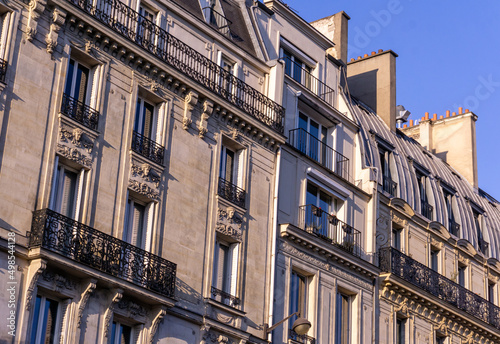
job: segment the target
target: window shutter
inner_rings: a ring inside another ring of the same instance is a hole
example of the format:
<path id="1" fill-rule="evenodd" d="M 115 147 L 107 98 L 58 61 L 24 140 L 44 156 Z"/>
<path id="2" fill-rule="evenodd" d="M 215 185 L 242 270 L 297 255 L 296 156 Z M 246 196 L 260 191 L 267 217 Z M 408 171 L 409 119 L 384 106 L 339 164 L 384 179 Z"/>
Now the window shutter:
<path id="1" fill-rule="evenodd" d="M 230 181 L 228 182 L 234 183 L 233 179 L 234 175 L 233 176 L 234 160 L 234 152 L 226 148 L 226 153 L 225 158 L 226 156 L 225 167 L 225 180 Z"/>
<path id="2" fill-rule="evenodd" d="M 54 166 L 52 185 L 49 208 L 55 211 L 57 196 L 57 191 L 59 179 L 59 156 L 56 155 L 54 165 Z"/>
<path id="3" fill-rule="evenodd" d="M 147 137 L 147 138 L 154 139 L 151 134 L 152 122 L 153 118 L 154 106 L 146 102 L 144 102 L 144 131 L 143 135 Z"/>
<path id="4" fill-rule="evenodd" d="M 62 181 L 61 208 L 61 213 L 66 216 L 72 218 L 74 217 L 75 195 L 77 179 L 77 174 L 65 169 L 62 175 L 63 180 Z"/>
<path id="5" fill-rule="evenodd" d="M 150 202 L 150 203 L 146 205 L 145 212 L 146 216 L 144 218 L 144 228 L 146 228 L 144 235 L 143 242 L 143 247 L 146 251 L 151 252 L 151 244 L 154 225 L 155 204 L 154 202 Z"/>
<path id="6" fill-rule="evenodd" d="M 233 244 L 230 248 L 230 257 L 231 259 L 229 268 L 230 270 L 230 277 L 229 275 L 230 283 L 230 287 L 229 291 L 231 295 L 236 296 L 237 288 L 237 280 L 238 266 L 239 248 L 239 244 Z"/>
<path id="7" fill-rule="evenodd" d="M 81 169 L 77 177 L 77 186 L 76 190 L 74 219 L 78 221 L 79 221 L 80 217 L 81 206 L 83 197 L 83 190 L 85 179 L 85 169 Z"/>
<path id="8" fill-rule="evenodd" d="M 224 245 L 219 243 L 218 248 L 217 274 L 216 284 L 216 288 L 225 291 L 225 277 L 227 273 L 227 265 L 228 247 Z"/>
<path id="9" fill-rule="evenodd" d="M 244 158 L 244 150 L 241 150 L 236 153 L 235 162 L 236 169 L 235 170 L 236 174 L 234 178 L 235 184 L 240 187 L 244 189 L 244 183 L 243 179 L 244 171 L 244 167 L 245 163 Z"/>
<path id="10" fill-rule="evenodd" d="M 9 22 L 11 17 L 11 13 L 7 12 L 0 16 L 0 46 L 0 58 L 5 59 L 4 57 L 5 53 L 6 43 L 8 31 Z"/>
<path id="11" fill-rule="evenodd" d="M 78 72 L 80 75 L 80 84 L 75 86 L 79 89 L 74 91 L 76 96 L 77 94 L 77 98 L 80 102 L 85 103 L 86 99 L 87 90 L 87 86 L 89 77 L 89 69 L 79 64 L 78 65 Z"/>
<path id="12" fill-rule="evenodd" d="M 95 109 L 96 109 L 97 102 L 97 98 L 99 75 L 99 68 L 101 67 L 95 67 L 90 70 L 90 82 L 87 88 L 89 89 L 86 91 L 90 94 L 90 98 L 87 104 L 91 107 Z"/>
<path id="13" fill-rule="evenodd" d="M 132 215 L 132 223 L 131 244 L 140 247 L 143 245 L 142 239 L 143 235 L 144 213 L 144 209 L 145 207 L 141 205 L 134 202 L 131 207 Z"/>

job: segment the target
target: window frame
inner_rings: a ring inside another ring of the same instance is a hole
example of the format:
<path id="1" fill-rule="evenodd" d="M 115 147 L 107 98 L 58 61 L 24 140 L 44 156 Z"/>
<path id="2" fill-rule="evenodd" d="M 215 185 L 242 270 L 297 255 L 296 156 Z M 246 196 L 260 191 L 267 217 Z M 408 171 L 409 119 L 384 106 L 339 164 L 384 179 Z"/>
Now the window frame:
<path id="1" fill-rule="evenodd" d="M 157 142 L 158 128 L 159 114 L 158 105 L 151 101 L 145 97 L 138 95 L 137 100 L 136 107 L 134 115 L 134 123 L 133 130 L 139 134 L 147 138 L 152 141 Z M 146 104 L 153 108 L 152 109 L 150 124 L 149 133 L 145 134 L 146 122 L 146 112 L 147 108 Z M 139 131 L 136 129 L 142 129 Z"/>
<path id="2" fill-rule="evenodd" d="M 30 343 L 34 344 L 45 343 L 45 340 L 41 340 L 42 333 L 46 333 L 47 329 L 46 326 L 47 326 L 44 314 L 47 300 L 49 300 L 57 303 L 56 316 L 54 322 L 54 336 L 51 341 L 52 344 L 58 343 L 60 338 L 62 325 L 62 314 L 61 301 L 55 298 L 53 298 L 42 293 L 38 293 L 36 296 L 35 301 L 31 323 L 32 324 L 30 336 Z M 38 322 L 36 326 L 34 325 L 35 321 Z M 40 303 L 36 302 L 40 299 Z M 38 307 L 38 312 L 36 311 Z"/>
<path id="3" fill-rule="evenodd" d="M 457 284 L 463 287 L 464 288 L 468 288 L 468 266 L 459 262 L 457 266 Z"/>
<path id="4" fill-rule="evenodd" d="M 122 234 L 122 240 L 132 245 L 140 248 L 148 252 L 151 252 L 152 240 L 155 225 L 156 203 L 153 201 L 145 201 L 143 197 L 140 197 L 128 189 L 127 196 L 127 202 L 125 208 L 124 224 Z M 142 223 L 140 246 L 136 235 L 134 238 L 134 232 L 138 233 L 140 229 L 134 229 L 135 217 L 134 211 L 132 210 L 135 204 L 139 205 L 144 208 Z"/>
<path id="5" fill-rule="evenodd" d="M 394 344 L 404 344 L 408 342 L 407 340 L 408 336 L 408 318 L 399 316 L 396 316 L 396 320 L 394 324 L 394 329 L 395 339 Z"/>
<path id="6" fill-rule="evenodd" d="M 235 298 L 239 299 L 239 274 L 241 261 L 240 252 L 242 248 L 240 242 L 229 238 L 217 233 L 215 239 L 213 256 L 212 275 L 211 287 L 228 294 Z M 222 268 L 223 268 L 222 275 L 219 270 L 220 262 L 220 246 L 224 246 L 227 247 L 227 255 L 224 260 Z M 231 306 L 237 306 L 237 304 L 232 304 L 230 299 L 221 298 L 221 303 Z M 219 285 L 219 280 L 222 280 L 222 285 Z"/>
<path id="7" fill-rule="evenodd" d="M 440 249 L 433 246 L 431 246 L 429 252 L 429 267 L 434 271 L 438 273 L 441 273 L 441 251 Z"/>
<path id="8" fill-rule="evenodd" d="M 353 295 L 352 295 L 341 290 L 337 290 L 336 294 L 335 303 L 335 337 L 334 344 L 350 344 L 352 339 L 353 313 Z M 345 304 L 348 310 L 344 309 Z M 339 324 L 341 328 L 343 328 L 339 331 Z M 339 309 L 339 305 L 341 306 Z M 348 330 L 345 332 L 343 331 Z"/>

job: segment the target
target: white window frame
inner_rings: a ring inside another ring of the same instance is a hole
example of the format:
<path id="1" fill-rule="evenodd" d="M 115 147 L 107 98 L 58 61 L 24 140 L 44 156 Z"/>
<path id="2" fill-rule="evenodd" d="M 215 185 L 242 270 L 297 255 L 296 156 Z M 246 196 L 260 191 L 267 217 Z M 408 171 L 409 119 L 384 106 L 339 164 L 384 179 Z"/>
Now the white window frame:
<path id="1" fill-rule="evenodd" d="M 219 235 L 217 235 L 214 247 L 214 258 L 212 280 L 212 287 L 222 291 L 231 295 L 231 296 L 238 297 L 238 279 L 240 247 L 240 242 L 230 242 L 226 240 Z M 219 254 L 221 245 L 228 247 L 228 256 L 227 261 L 228 265 L 226 268 L 228 275 L 224 276 L 223 272 L 219 271 Z M 224 290 L 224 280 L 221 286 L 218 285 L 219 277 L 222 273 L 222 279 L 225 280 L 228 290 Z M 229 304 L 229 300 L 225 300 L 231 307 L 235 305 Z"/>
<path id="2" fill-rule="evenodd" d="M 224 136 L 221 142 L 221 150 L 220 155 L 219 168 L 218 172 L 220 177 L 238 187 L 244 190 L 246 189 L 245 184 L 246 177 L 247 153 L 247 149 L 241 146 L 235 142 Z M 226 167 L 227 161 L 227 157 L 226 153 L 228 150 L 234 153 L 233 170 L 232 174 L 231 179 L 228 179 L 226 173 Z"/>
<path id="3" fill-rule="evenodd" d="M 402 228 L 394 227 L 393 223 L 391 234 L 391 246 L 397 250 L 401 252 L 404 252 L 404 241 L 405 243 L 404 236 L 404 228 Z"/>
<path id="4" fill-rule="evenodd" d="M 48 297 L 42 294 L 37 294 L 36 298 L 40 297 L 41 298 L 39 311 L 36 315 L 33 311 L 32 325 L 36 318 L 38 321 L 36 336 L 35 342 L 30 344 L 40 344 L 44 343 L 41 338 L 42 332 L 44 332 L 48 329 L 42 329 L 42 324 L 43 326 L 44 319 L 43 315 L 45 310 L 45 302 Z M 55 298 L 49 297 L 50 300 L 57 302 L 57 311 L 55 322 L 56 322 L 55 327 L 54 336 L 54 340 L 52 344 L 58 343 L 59 342 L 62 326 L 62 314 L 61 301 Z M 30 333 L 30 340 L 33 335 L 33 333 Z M 33 310 L 37 307 L 33 306 Z M 32 326 L 32 331 L 34 328 Z"/>
<path id="5" fill-rule="evenodd" d="M 148 99 L 144 97 L 138 96 L 134 116 L 134 127 L 135 129 L 136 119 L 139 118 L 139 127 L 142 127 L 144 124 L 144 119 L 145 121 L 144 115 L 145 103 L 146 103 L 153 107 L 153 112 L 151 122 L 151 132 L 150 136 L 145 135 L 145 133 L 139 133 L 144 136 L 157 143 L 156 139 L 158 135 L 158 105 Z M 137 111 L 141 114 L 137 117 Z M 139 106 L 139 110 L 137 109 Z"/>
<path id="6" fill-rule="evenodd" d="M 127 197 L 127 201 L 125 211 L 125 215 L 124 228 L 122 236 L 122 240 L 123 240 L 146 251 L 150 252 L 152 243 L 152 235 L 154 228 L 155 216 L 157 204 L 153 201 L 149 202 L 143 202 L 133 195 L 132 196 L 128 190 Z M 138 229 L 134 229 L 134 212 L 133 210 L 135 203 L 144 207 L 143 221 L 141 225 L 142 229 L 141 245 L 138 245 L 138 238 L 134 236 L 134 232 L 138 232 Z"/>
<path id="7" fill-rule="evenodd" d="M 337 290 L 335 300 L 335 327 L 338 327 L 339 323 L 344 323 L 342 322 L 347 321 L 347 337 L 343 337 L 343 329 L 335 328 L 335 344 L 350 344 L 352 340 L 353 332 L 353 295 L 352 295 L 341 290 Z M 347 300 L 347 314 L 345 314 L 345 310 L 341 307 L 341 318 L 339 321 L 339 301 L 342 301 L 345 297 Z"/>
<path id="8" fill-rule="evenodd" d="M 14 24 L 15 12 L 9 8 L 2 4 L 0 4 L 0 58 L 8 62 L 9 53 L 11 44 L 10 43 L 13 34 Z"/>
<path id="9" fill-rule="evenodd" d="M 58 154 L 56 156 L 54 166 L 51 194 L 49 208 L 50 209 L 61 214 L 63 203 L 62 205 L 63 200 L 64 180 L 60 175 L 66 170 L 71 172 L 77 174 L 77 178 L 74 198 L 73 202 L 74 206 L 69 217 L 77 221 L 79 221 L 82 217 L 82 210 L 85 199 L 85 184 L 88 182 L 87 177 L 88 173 L 84 167 L 79 170 L 69 167 L 63 163 L 60 163 Z"/>
<path id="10" fill-rule="evenodd" d="M 113 323 L 116 324 L 114 336 L 114 341 L 112 341 L 112 337 L 110 336 L 114 335 L 110 333 L 110 335 L 109 344 L 121 344 L 120 338 L 119 333 L 120 335 L 120 325 L 129 327 L 130 329 L 130 342 L 125 344 L 132 344 L 134 343 L 134 339 L 135 331 L 134 326 L 130 326 L 129 324 L 123 323 L 121 321 L 113 319 L 110 325 L 111 329 L 110 328 L 110 332 L 112 332 L 112 329 Z"/>
<path id="11" fill-rule="evenodd" d="M 217 58 L 217 64 L 221 69 L 225 70 L 225 67 L 227 66 L 231 67 L 229 72 L 233 77 L 239 78 L 239 66 L 237 62 L 230 58 L 221 51 L 218 51 Z M 236 91 L 235 85 L 230 81 L 228 85 L 225 85 L 225 81 L 221 79 L 221 75 L 217 75 L 217 83 L 221 88 L 225 88 L 229 93 L 234 95 Z"/>

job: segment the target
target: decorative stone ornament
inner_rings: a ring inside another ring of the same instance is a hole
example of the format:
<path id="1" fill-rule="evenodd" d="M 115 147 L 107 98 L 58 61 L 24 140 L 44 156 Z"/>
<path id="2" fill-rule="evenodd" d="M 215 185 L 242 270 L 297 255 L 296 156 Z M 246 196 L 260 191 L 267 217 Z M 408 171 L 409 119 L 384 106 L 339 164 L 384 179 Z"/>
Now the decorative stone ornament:
<path id="1" fill-rule="evenodd" d="M 242 241 L 242 221 L 241 219 L 232 207 L 228 207 L 226 210 L 219 208 L 218 211 L 218 215 L 216 225 L 216 231 L 222 234 L 230 237 L 238 241 Z"/>
<path id="2" fill-rule="evenodd" d="M 25 39 L 31 43 L 37 32 L 38 23 L 38 19 L 45 9 L 46 5 L 46 0 L 32 0 L 29 4 L 28 11 L 29 9 L 28 21 L 26 26 Z"/>
<path id="3" fill-rule="evenodd" d="M 190 125 L 193 121 L 192 120 L 193 110 L 198 101 L 198 93 L 192 90 L 190 90 L 186 96 L 185 99 L 185 105 L 183 121 L 183 128 L 184 130 L 188 130 Z"/>
<path id="4" fill-rule="evenodd" d="M 160 176 L 158 172 L 153 169 L 150 164 L 144 163 L 139 165 L 139 163 L 135 161 L 132 161 L 128 187 L 132 190 L 145 196 L 152 200 L 159 200 L 160 196 Z"/>
<path id="5" fill-rule="evenodd" d="M 47 45 L 47 49 L 46 49 L 49 54 L 52 54 L 57 45 L 58 33 L 61 27 L 64 23 L 66 16 L 66 12 L 59 8 L 55 8 L 52 14 L 51 22 L 49 28 L 50 30 L 46 37 L 45 41 Z"/>
<path id="6" fill-rule="evenodd" d="M 91 168 L 92 162 L 92 154 L 94 146 L 93 138 L 89 137 L 90 136 L 79 127 L 73 128 L 68 125 L 61 123 L 59 134 L 59 140 L 57 146 L 57 153 L 62 156 L 79 164 L 86 167 Z"/>
<path id="7" fill-rule="evenodd" d="M 200 123 L 198 124 L 199 136 L 202 140 L 203 139 L 208 130 L 208 118 L 212 115 L 214 106 L 213 102 L 208 99 L 204 101 L 203 106 L 203 112 L 201 115 Z"/>

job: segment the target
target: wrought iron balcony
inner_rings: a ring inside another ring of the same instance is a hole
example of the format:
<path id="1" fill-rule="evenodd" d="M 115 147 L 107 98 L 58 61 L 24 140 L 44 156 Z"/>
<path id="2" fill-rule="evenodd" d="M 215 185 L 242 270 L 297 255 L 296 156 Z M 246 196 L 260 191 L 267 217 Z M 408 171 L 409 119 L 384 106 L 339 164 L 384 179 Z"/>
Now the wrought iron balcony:
<path id="1" fill-rule="evenodd" d="M 174 297 L 176 276 L 176 264 L 109 235 L 64 216 L 49 209 L 34 211 L 31 231 L 29 235 L 29 248 L 35 248 L 39 247 L 59 254 L 67 258 L 105 273 L 130 282 L 142 287 L 158 293 L 167 297 Z"/>
<path id="2" fill-rule="evenodd" d="M 313 205 L 310 204 L 299 207 L 299 227 L 309 233 L 313 234 L 321 239 L 350 253 L 356 256 L 360 256 L 359 240 L 360 232 L 349 225 L 343 222 L 334 216 Z"/>
<path id="3" fill-rule="evenodd" d="M 381 177 L 383 178 L 383 190 L 391 195 L 391 196 L 396 197 L 397 185 L 397 183 L 393 181 L 391 177 L 383 175 L 385 176 Z"/>
<path id="4" fill-rule="evenodd" d="M 0 59 L 0 82 L 5 82 L 5 78 L 7 69 L 7 61 Z"/>
<path id="5" fill-rule="evenodd" d="M 164 153 L 164 147 L 143 135 L 137 132 L 133 131 L 133 133 L 131 149 L 135 152 L 160 165 L 163 165 Z"/>
<path id="6" fill-rule="evenodd" d="M 460 225 L 453 220 L 451 219 L 449 219 L 449 232 L 454 235 L 458 237 L 460 232 Z"/>
<path id="7" fill-rule="evenodd" d="M 293 329 L 289 329 L 289 339 L 293 340 L 293 341 L 305 344 L 315 344 L 316 342 L 315 338 L 305 335 L 300 335 L 296 333 Z"/>
<path id="8" fill-rule="evenodd" d="M 421 214 L 425 217 L 430 220 L 432 220 L 433 212 L 433 206 L 431 205 L 427 202 L 423 200 L 421 200 Z"/>
<path id="9" fill-rule="evenodd" d="M 64 93 L 61 106 L 61 113 L 70 118 L 84 125 L 84 126 L 93 130 L 97 130 L 98 126 L 99 112 L 81 102 L 74 98 Z"/>
<path id="10" fill-rule="evenodd" d="M 233 23 L 222 14 L 216 11 L 211 7 L 204 7 L 202 10 L 204 14 L 206 21 L 218 29 L 218 31 L 229 38 L 231 37 L 230 25 Z"/>
<path id="11" fill-rule="evenodd" d="M 224 179 L 224 178 L 219 177 L 218 190 L 218 195 L 231 202 L 245 209 L 245 205 L 246 191 L 241 188 Z"/>
<path id="12" fill-rule="evenodd" d="M 288 143 L 303 154 L 316 161 L 323 166 L 333 172 L 345 179 L 351 181 L 351 178 L 349 172 L 349 159 L 343 155 L 339 153 L 317 138 L 301 128 L 297 128 L 289 131 L 289 136 Z"/>
<path id="13" fill-rule="evenodd" d="M 334 90 L 314 76 L 307 70 L 302 67 L 302 65 L 297 63 L 287 56 L 284 56 L 285 65 L 289 65 L 291 67 L 286 67 L 285 71 L 290 71 L 290 73 L 285 73 L 290 77 L 301 84 L 313 93 L 320 99 L 332 107 L 334 107 L 335 103 L 335 94 Z M 293 69 L 293 76 L 290 74 Z"/>
<path id="14" fill-rule="evenodd" d="M 391 247 L 380 249 L 380 270 L 391 273 L 405 281 L 419 288 L 478 319 L 500 330 L 500 308 L 481 297 L 415 260 L 407 256 L 395 249 Z"/>
<path id="15" fill-rule="evenodd" d="M 238 306 L 240 303 L 240 299 L 228 293 L 214 287 L 211 287 L 211 291 L 212 299 L 213 299 L 224 304 L 234 307 Z"/>
<path id="16" fill-rule="evenodd" d="M 127 39 L 138 45 L 164 62 L 246 113 L 267 125 L 279 133 L 283 135 L 283 126 L 284 108 L 263 94 L 230 73 L 185 43 L 170 34 L 119 0 L 99 0 L 95 1 L 83 0 L 67 0 L 67 1 Z M 231 92 L 227 90 L 226 83 L 218 82 L 221 80 L 230 80 Z"/>

